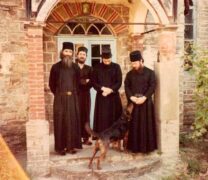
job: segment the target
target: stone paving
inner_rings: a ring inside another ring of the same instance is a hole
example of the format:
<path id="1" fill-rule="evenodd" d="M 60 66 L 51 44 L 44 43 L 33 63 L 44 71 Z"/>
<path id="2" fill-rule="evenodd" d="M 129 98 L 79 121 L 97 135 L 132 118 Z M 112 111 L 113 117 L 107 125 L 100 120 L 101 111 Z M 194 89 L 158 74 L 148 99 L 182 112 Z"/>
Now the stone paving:
<path id="1" fill-rule="evenodd" d="M 118 152 L 114 150 L 110 149 L 108 153 L 105 161 L 101 165 L 103 170 L 96 170 L 96 160 L 95 158 L 94 166 L 93 170 L 88 169 L 88 164 L 92 151 L 92 147 L 83 147 L 85 148 L 76 154 L 78 155 L 69 155 L 62 157 L 58 157 L 54 154 L 51 154 L 51 173 L 61 179 L 100 179 L 111 179 L 116 177 L 118 179 L 125 179 L 132 175 L 138 176 L 148 172 L 159 167 L 161 163 L 161 158 L 155 153 L 149 156 L 144 156 L 140 154 L 138 155 L 133 155 L 128 153 L 122 152 Z"/>
<path id="2" fill-rule="evenodd" d="M 119 152 L 111 148 L 107 154 L 105 161 L 101 165 L 103 170 L 96 170 L 96 160 L 95 158 L 93 170 L 88 169 L 88 165 L 89 159 L 92 154 L 92 146 L 85 146 L 74 155 L 68 154 L 65 156 L 61 156 L 55 153 L 53 149 L 53 137 L 51 137 L 50 142 L 50 175 L 43 177 L 33 177 L 32 180 L 115 180 L 113 179 L 120 180 L 160 180 L 164 177 L 170 176 L 175 170 L 175 166 L 178 162 L 177 158 L 165 158 L 156 152 L 154 152 L 148 155 L 127 153 L 128 152 Z"/>
<path id="3" fill-rule="evenodd" d="M 103 170 L 96 170 L 96 160 L 95 158 L 93 170 L 89 170 L 87 166 L 90 158 L 92 154 L 92 146 L 84 146 L 82 150 L 78 150 L 78 151 L 75 155 L 68 154 L 65 156 L 61 156 L 55 153 L 53 149 L 53 140 L 51 137 L 50 154 L 50 175 L 43 177 L 32 177 L 31 180 L 80 180 L 115 180 L 113 179 L 120 180 L 160 180 L 164 177 L 167 177 L 173 174 L 175 171 L 176 164 L 178 164 L 178 158 L 165 158 L 156 152 L 154 152 L 148 155 L 138 154 L 133 154 L 125 152 L 119 152 L 111 148 L 107 154 L 105 161 L 101 165 Z M 19 159 L 25 170 L 25 156 L 22 154 Z"/>
<path id="4" fill-rule="evenodd" d="M 176 168 L 176 164 L 178 164 L 178 160 L 173 158 L 174 159 L 165 159 L 161 158 L 162 162 L 154 164 L 150 164 L 152 158 L 152 162 L 154 162 L 154 158 L 158 155 L 154 155 L 154 157 L 147 157 L 142 160 L 138 160 L 136 161 L 132 160 L 116 163 L 110 162 L 112 163 L 107 162 L 103 163 L 103 170 L 100 171 L 100 175 L 96 169 L 94 172 L 84 173 L 84 178 L 83 175 L 83 170 L 84 168 L 87 172 L 86 167 L 82 167 L 86 164 L 84 162 L 80 162 L 73 166 L 71 163 L 71 167 L 73 167 L 76 169 L 72 169 L 77 171 L 77 175 L 76 176 L 73 172 L 72 174 L 68 174 L 68 176 L 64 175 L 63 170 L 62 168 L 62 172 L 63 174 L 61 176 L 60 172 L 57 174 L 52 172 L 51 176 L 45 177 L 34 178 L 34 180 L 61 180 L 70 179 L 74 180 L 78 179 L 91 180 L 141 180 L 162 180 L 162 178 L 170 176 L 174 173 L 175 173 Z M 137 167 L 141 166 L 136 170 L 138 171 L 133 171 L 129 169 L 128 168 L 130 164 L 132 165 L 136 165 Z M 124 168 L 126 167 L 126 172 L 121 172 L 123 171 L 118 172 L 119 167 L 120 166 Z M 150 167 L 152 165 L 153 165 L 152 169 L 146 167 L 145 172 L 143 171 L 145 166 L 143 165 L 145 164 Z M 65 167 L 66 170 L 70 168 L 70 167 Z M 67 173 L 67 171 L 64 172 Z"/>

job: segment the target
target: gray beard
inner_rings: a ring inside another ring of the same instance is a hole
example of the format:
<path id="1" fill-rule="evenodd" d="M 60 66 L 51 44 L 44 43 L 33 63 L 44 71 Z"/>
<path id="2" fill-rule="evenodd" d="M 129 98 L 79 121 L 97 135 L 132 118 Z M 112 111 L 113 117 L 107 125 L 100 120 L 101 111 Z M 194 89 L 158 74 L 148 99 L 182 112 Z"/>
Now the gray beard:
<path id="1" fill-rule="evenodd" d="M 71 67 L 72 63 L 72 57 L 68 56 L 65 56 L 62 60 L 63 65 L 67 67 Z"/>

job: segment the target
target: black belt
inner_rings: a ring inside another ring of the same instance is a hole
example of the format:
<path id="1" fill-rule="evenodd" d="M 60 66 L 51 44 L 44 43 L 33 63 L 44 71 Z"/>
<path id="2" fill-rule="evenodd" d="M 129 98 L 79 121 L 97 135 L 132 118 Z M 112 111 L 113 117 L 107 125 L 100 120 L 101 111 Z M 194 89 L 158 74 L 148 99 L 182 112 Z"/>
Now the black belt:
<path id="1" fill-rule="evenodd" d="M 66 92 L 61 92 L 58 94 L 62 95 L 71 96 L 72 95 L 72 91 L 68 91 Z"/>

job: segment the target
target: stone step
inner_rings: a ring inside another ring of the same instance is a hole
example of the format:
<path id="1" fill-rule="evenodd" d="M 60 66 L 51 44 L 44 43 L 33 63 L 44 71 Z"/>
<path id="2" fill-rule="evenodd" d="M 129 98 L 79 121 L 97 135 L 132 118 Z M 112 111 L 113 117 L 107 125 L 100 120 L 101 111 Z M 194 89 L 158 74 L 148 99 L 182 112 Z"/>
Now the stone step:
<path id="1" fill-rule="evenodd" d="M 70 155 L 72 154 L 68 154 L 65 156 L 61 156 L 54 152 L 51 152 L 50 157 L 50 161 L 51 165 L 58 165 L 65 164 L 69 162 L 74 162 L 86 160 L 89 160 L 92 155 L 93 151 L 92 146 L 91 147 L 87 146 L 83 146 L 85 147 L 81 150 L 78 150 L 76 154 Z M 106 160 L 109 161 L 114 161 L 112 162 L 121 161 L 140 160 L 146 157 L 145 155 L 141 154 L 133 154 L 122 151 L 118 151 L 111 149 L 109 149 L 108 153 L 107 151 Z M 152 153 L 151 156 L 159 156 L 155 153 Z M 97 157 L 98 157 L 100 152 L 98 152 L 96 156 Z"/>
<path id="2" fill-rule="evenodd" d="M 119 152 L 110 149 L 104 162 L 101 163 L 102 170 L 96 170 L 96 158 L 94 161 L 94 166 L 93 170 L 88 169 L 88 165 L 91 153 L 92 153 L 92 148 L 85 148 L 75 155 L 70 155 L 62 156 L 54 155 L 56 154 L 51 155 L 51 160 L 50 164 L 51 170 L 51 175 L 60 178 L 58 179 L 77 180 L 75 179 L 94 180 L 100 179 L 107 180 L 116 179 L 121 180 L 131 178 L 138 177 L 145 174 L 145 173 L 149 173 L 157 169 L 161 166 L 161 160 L 160 156 L 155 153 L 150 155 L 146 156 L 140 154 L 138 155 L 134 155 L 129 153 Z"/>

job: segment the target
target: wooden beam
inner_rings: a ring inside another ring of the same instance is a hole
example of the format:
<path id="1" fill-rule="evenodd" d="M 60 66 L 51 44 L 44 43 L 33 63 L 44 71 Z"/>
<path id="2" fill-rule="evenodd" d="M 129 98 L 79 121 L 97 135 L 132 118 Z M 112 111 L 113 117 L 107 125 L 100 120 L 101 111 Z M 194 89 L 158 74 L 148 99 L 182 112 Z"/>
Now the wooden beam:
<path id="1" fill-rule="evenodd" d="M 27 0 L 25 1 L 26 5 L 26 15 L 28 19 L 31 17 L 31 10 L 32 12 L 31 6 L 32 8 L 31 0 Z"/>

